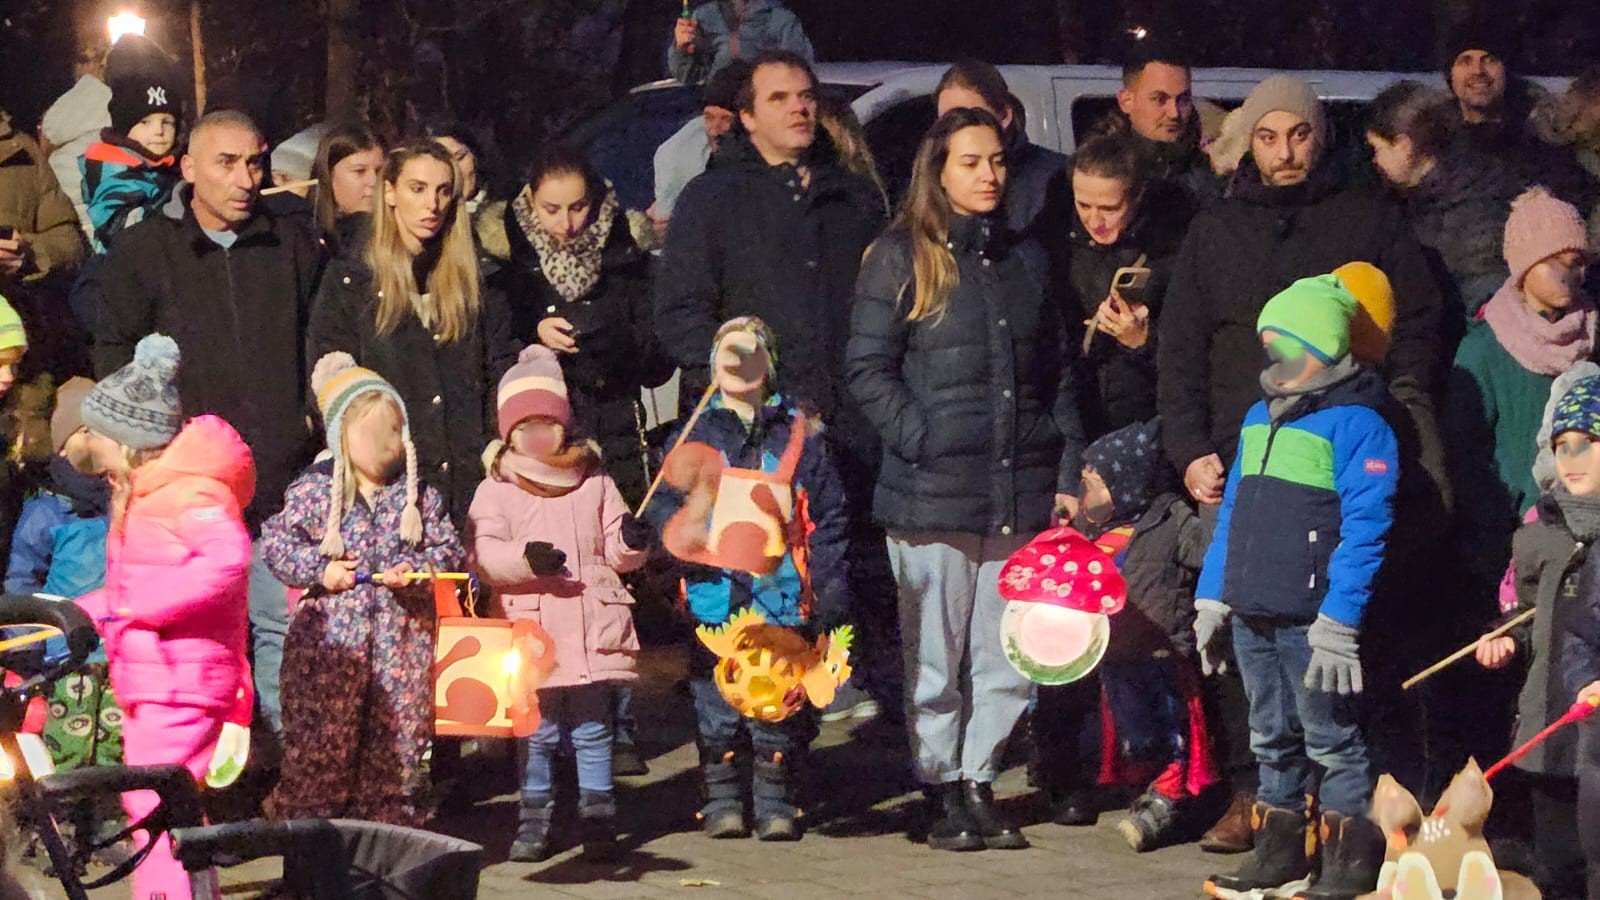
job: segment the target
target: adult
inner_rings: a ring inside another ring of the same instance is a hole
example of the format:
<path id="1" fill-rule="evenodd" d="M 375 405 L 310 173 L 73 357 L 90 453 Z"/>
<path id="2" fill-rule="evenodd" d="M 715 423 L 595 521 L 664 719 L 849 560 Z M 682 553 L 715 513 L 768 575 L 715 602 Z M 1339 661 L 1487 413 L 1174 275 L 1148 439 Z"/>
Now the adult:
<path id="1" fill-rule="evenodd" d="M 77 78 L 72 87 L 55 100 L 40 120 L 40 135 L 52 170 L 60 186 L 72 202 L 86 237 L 92 229 L 81 187 L 78 160 L 92 144 L 99 140 L 101 131 L 112 126 L 109 110 L 111 90 L 104 80 L 108 50 L 102 39 L 97 36 L 82 47 L 73 67 Z"/>
<path id="2" fill-rule="evenodd" d="M 1022 129 L 1017 111 L 1020 107 L 998 69 L 987 62 L 969 58 L 957 62 L 945 71 L 935 89 L 936 108 L 940 118 L 955 108 L 974 108 L 986 110 L 1000 123 L 1005 137 L 1007 157 L 1007 174 L 1004 213 L 1006 225 L 1018 234 L 1045 240 L 1064 225 L 1067 201 L 1066 156 L 1031 143 Z"/>
<path id="3" fill-rule="evenodd" d="M 208 113 L 195 126 L 180 165 L 184 182 L 161 211 L 123 232 L 103 264 L 103 298 L 93 348 L 95 373 L 102 378 L 131 361 L 137 340 L 153 332 L 172 335 L 184 357 L 177 384 L 183 409 L 190 414 L 216 413 L 233 425 L 250 448 L 258 471 L 255 497 L 245 514 L 252 533 L 281 506 L 285 488 L 311 456 L 311 441 L 304 417 L 307 404 L 303 336 L 320 265 L 321 252 L 302 227 L 283 222 L 259 202 L 258 192 L 265 173 L 266 145 L 253 121 L 235 110 Z M 288 612 L 286 590 L 255 555 L 249 586 L 257 697 L 268 732 L 280 731 L 277 683 Z"/>
<path id="4" fill-rule="evenodd" d="M 674 367 L 656 345 L 650 315 L 648 260 L 630 236 L 627 220 L 614 191 L 580 151 L 558 144 L 546 148 L 534 158 L 523 190 L 508 204 L 505 223 L 511 249 L 510 264 L 496 276 L 511 306 L 513 333 L 520 342 L 540 342 L 556 353 L 572 401 L 576 428 L 599 443 L 605 467 L 631 508 L 639 503 L 650 481 L 644 453 L 640 389 L 657 387 L 670 378 Z"/>
<path id="5" fill-rule="evenodd" d="M 809 63 L 814 62 L 814 51 L 799 18 L 779 0 L 713 0 L 697 5 L 688 16 L 677 18 L 667 54 L 667 69 L 670 76 L 685 84 L 702 84 L 735 59 L 753 60 L 768 51 L 784 51 L 797 55 Z"/>
<path id="6" fill-rule="evenodd" d="M 1299 278 L 1327 273 L 1349 261 L 1370 261 L 1388 276 L 1397 307 L 1384 370 L 1392 392 L 1406 407 L 1396 430 L 1415 436 L 1404 464 L 1425 466 L 1435 484 L 1443 484 L 1443 461 L 1433 414 L 1432 393 L 1440 368 L 1437 329 L 1441 299 L 1425 258 L 1397 206 L 1377 192 L 1343 187 L 1336 162 L 1325 158 L 1328 134 L 1322 102 L 1303 80 L 1278 74 L 1257 85 L 1240 109 L 1250 135 L 1250 149 L 1235 175 L 1232 194 L 1197 213 L 1180 248 L 1159 326 L 1157 395 L 1165 450 L 1208 522 L 1214 518 L 1245 410 L 1259 398 L 1262 361 L 1255 326 L 1261 309 L 1269 298 Z M 1201 846 L 1233 851 L 1250 848 L 1249 796 L 1241 791 Z M 1253 767 L 1239 727 L 1224 732 L 1223 754 L 1231 771 L 1243 775 Z M 1213 688 L 1225 723 L 1243 720 L 1243 699 L 1234 680 Z"/>
<path id="7" fill-rule="evenodd" d="M 451 157 L 459 175 L 456 190 L 467 217 L 482 276 L 486 278 L 496 272 L 509 249 L 496 246 L 504 243 L 499 228 L 503 211 L 499 202 L 490 202 L 482 146 L 476 134 L 463 123 L 452 121 L 429 123 L 424 128 L 424 134 L 445 148 Z"/>
<path id="8" fill-rule="evenodd" d="M 1448 88 L 1456 100 L 1461 127 L 1457 141 L 1501 160 L 1518 179 L 1519 187 L 1538 183 L 1585 213 L 1594 206 L 1596 191 L 1568 148 L 1550 144 L 1541 138 L 1531 118 L 1544 92 L 1535 84 L 1511 73 L 1515 60 L 1515 37 L 1501 17 L 1474 17 L 1454 27 L 1446 37 L 1442 67 Z"/>
<path id="9" fill-rule="evenodd" d="M 1569 148 L 1588 179 L 1591 192 L 1600 193 L 1600 63 L 1588 67 L 1573 80 L 1564 94 L 1548 103 L 1543 103 L 1535 110 L 1534 125 L 1541 137 L 1556 145 Z M 1600 203 L 1596 203 L 1589 213 L 1588 224 L 1591 245 L 1600 247 Z"/>
<path id="10" fill-rule="evenodd" d="M 6 294 L 15 302 L 15 293 L 20 285 L 42 281 L 53 273 L 64 273 L 83 259 L 84 244 L 72 202 L 60 187 L 39 145 L 29 136 L 15 129 L 8 113 L 0 108 L 0 294 Z"/>
<path id="11" fill-rule="evenodd" d="M 359 228 L 371 220 L 366 214 L 373 213 L 373 202 L 384 161 L 386 148 L 382 139 L 365 123 L 351 122 L 334 126 L 322 136 L 315 149 L 310 175 L 317 180 L 313 201 L 314 216 L 319 237 L 332 255 L 338 255 L 341 249 L 353 241 Z"/>
<path id="12" fill-rule="evenodd" d="M 445 499 L 456 527 L 465 534 L 467 508 L 484 473 L 480 455 L 495 431 L 495 385 L 515 360 L 518 347 L 512 335 L 509 309 L 498 291 L 484 289 L 463 198 L 455 193 L 460 180 L 458 164 L 439 142 L 421 139 L 390 151 L 381 175 L 381 201 L 361 239 L 329 263 L 313 306 L 306 337 L 308 361 L 342 350 L 392 383 L 406 403 L 419 472 Z"/>
<path id="13" fill-rule="evenodd" d="M 1210 159 L 1202 149 L 1201 124 L 1191 86 L 1191 69 L 1186 57 L 1170 43 L 1140 41 L 1122 66 L 1122 85 L 1116 93 L 1116 107 L 1097 128 L 1099 134 L 1127 136 L 1150 158 L 1153 178 L 1178 188 L 1178 197 L 1195 207 L 1220 198 L 1222 181 L 1214 174 Z"/>
<path id="14" fill-rule="evenodd" d="M 688 182 L 703 172 L 723 137 L 733 129 L 735 122 L 738 90 L 749 77 L 749 63 L 743 60 L 734 60 L 714 74 L 706 83 L 701 92 L 702 114 L 691 119 L 656 150 L 653 159 L 655 198 L 648 212 L 659 241 L 663 241 L 679 196 Z"/>
<path id="15" fill-rule="evenodd" d="M 858 284 L 847 355 L 850 390 L 884 443 L 873 510 L 887 530 L 890 559 L 898 590 L 907 683 L 905 698 L 916 772 L 930 798 L 929 846 L 949 850 L 1025 847 L 1026 839 L 992 804 L 1003 744 L 1028 703 L 1030 683 L 1006 662 L 999 635 L 1003 602 L 997 591 L 998 571 L 1008 556 L 1049 523 L 1054 506 L 1077 488 L 1083 439 L 1071 376 L 1070 349 L 1056 304 L 1047 299 L 1042 255 L 1031 242 L 1015 245 L 999 218 L 1007 173 L 1002 124 L 988 111 L 960 106 L 940 118 L 919 147 L 907 202 L 894 226 L 869 249 Z"/>
<path id="16" fill-rule="evenodd" d="M 1374 165 L 1401 203 L 1413 233 L 1425 249 L 1437 280 L 1447 293 L 1446 308 L 1457 322 L 1471 318 L 1508 275 L 1501 251 L 1501 239 L 1511 200 L 1520 190 L 1515 179 L 1497 158 L 1453 142 L 1457 119 L 1452 97 L 1415 81 L 1402 81 L 1381 92 L 1367 108 L 1366 142 L 1372 147 Z"/>

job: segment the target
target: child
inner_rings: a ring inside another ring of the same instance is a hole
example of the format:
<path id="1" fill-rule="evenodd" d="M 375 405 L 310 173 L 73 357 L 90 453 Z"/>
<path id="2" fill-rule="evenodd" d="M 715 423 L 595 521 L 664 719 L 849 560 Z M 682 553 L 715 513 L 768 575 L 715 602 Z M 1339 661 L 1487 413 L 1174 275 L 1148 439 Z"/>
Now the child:
<path id="1" fill-rule="evenodd" d="M 459 571 L 466 556 L 438 492 L 419 481 L 406 410 L 396 390 L 376 373 L 356 366 L 350 354 L 334 351 L 316 362 L 311 384 L 325 427 L 329 456 L 314 463 L 286 490 L 284 507 L 262 526 L 262 555 L 275 576 L 289 586 L 308 590 L 294 608 L 285 642 L 282 675 L 284 746 L 281 778 L 268 803 L 276 818 L 354 818 L 419 828 L 428 817 L 424 755 L 433 736 L 434 704 L 433 680 L 435 608 L 429 582 L 404 579 L 412 571 Z"/>
<path id="2" fill-rule="evenodd" d="M 1533 620 L 1518 626 L 1505 636 L 1481 638 L 1474 656 L 1483 667 L 1496 670 L 1525 659 L 1526 675 L 1518 700 L 1517 730 L 1513 745 L 1520 746 L 1570 707 L 1575 689 L 1565 687 L 1561 665 L 1562 623 L 1581 602 L 1582 576 L 1588 549 L 1600 536 L 1600 481 L 1592 480 L 1588 462 L 1600 428 L 1600 376 L 1590 375 L 1568 385 L 1565 377 L 1557 379 L 1550 398 L 1548 447 L 1552 450 L 1556 477 L 1534 508 L 1535 519 L 1519 528 L 1513 540 L 1513 572 L 1518 606 L 1505 617 L 1536 608 Z M 1531 794 L 1536 883 L 1547 898 L 1583 896 L 1583 857 L 1571 837 L 1578 833 L 1576 794 L 1577 731 L 1568 729 L 1557 732 L 1517 762 Z"/>
<path id="3" fill-rule="evenodd" d="M 132 362 L 100 381 L 83 399 L 82 413 L 94 466 L 112 482 L 105 585 L 79 601 L 100 628 L 110 666 L 110 678 L 124 709 L 124 752 L 127 765 L 181 764 L 199 779 L 212 761 L 225 725 L 248 727 L 253 699 L 246 649 L 247 613 L 246 593 L 252 546 L 241 514 L 254 493 L 255 470 L 249 450 L 235 430 L 215 415 L 182 421 L 176 379 L 180 353 L 175 340 L 155 333 L 138 341 Z M 133 875 L 135 897 L 191 898 L 189 877 L 172 856 L 169 836 L 163 836 Z M 154 793 L 125 794 L 124 807 L 131 821 L 138 821 L 155 807 Z"/>
<path id="4" fill-rule="evenodd" d="M 1217 669 L 1228 630 L 1247 695 L 1251 736 L 1261 778 L 1252 816 L 1255 854 L 1235 874 L 1211 876 L 1204 887 L 1211 896 L 1228 897 L 1302 881 L 1312 869 L 1307 853 L 1314 835 L 1322 844 L 1320 873 L 1302 897 L 1339 899 L 1374 889 L 1384 839 L 1366 816 L 1374 781 L 1353 695 L 1363 689 L 1357 643 L 1372 583 L 1385 555 L 1399 473 L 1397 438 L 1379 412 L 1388 390 L 1376 372 L 1363 368 L 1350 356 L 1350 322 L 1358 303 L 1335 275 L 1300 279 L 1266 303 L 1256 325 L 1270 363 L 1260 378 L 1264 397 L 1248 411 L 1196 592 L 1196 643 L 1206 675 Z M 1320 820 L 1308 806 L 1307 796 L 1316 793 Z"/>
<path id="5" fill-rule="evenodd" d="M 109 107 L 112 125 L 101 132 L 101 140 L 89 146 L 79 160 L 83 197 L 90 217 L 92 249 L 98 254 L 106 252 L 115 236 L 161 205 L 181 179 L 175 154 L 179 101 L 177 86 L 160 72 L 131 71 L 111 83 L 112 97 Z"/>
<path id="6" fill-rule="evenodd" d="M 710 363 L 715 392 L 686 435 L 688 441 L 710 446 L 726 465 L 780 475 L 777 487 L 793 490 L 796 521 L 781 523 L 785 533 L 809 535 L 803 541 L 791 538 L 774 573 L 759 577 L 737 569 L 690 565 L 684 576 L 684 601 L 694 622 L 719 627 L 741 609 L 754 608 L 770 623 L 817 634 L 841 622 L 850 605 L 845 557 L 846 522 L 840 478 L 826 455 L 820 434 L 813 433 L 807 420 L 778 390 L 776 337 L 760 319 L 748 315 L 725 322 L 715 334 Z M 698 727 L 705 803 L 700 812 L 704 832 L 711 838 L 743 837 L 749 833 L 737 760 L 747 737 L 754 754 L 752 796 L 757 838 L 774 841 L 799 840 L 802 832 L 792 790 L 807 749 L 817 732 L 814 713 L 805 707 L 777 724 L 744 718 L 723 699 L 710 676 L 715 659 L 696 641 L 691 648 L 690 676 Z M 676 529 L 704 530 L 705 523 L 674 515 L 700 506 L 707 498 L 662 487 L 645 513 L 653 525 L 667 528 L 666 544 L 672 550 Z"/>
<path id="7" fill-rule="evenodd" d="M 632 681 L 639 644 L 632 622 L 632 599 L 618 575 L 643 566 L 652 534 L 648 526 L 633 519 L 592 443 L 574 441 L 568 431 L 573 415 L 559 363 L 552 350 L 537 344 L 527 347 L 501 380 L 498 393 L 498 439 L 485 451 L 487 478 L 477 489 L 469 512 L 477 567 L 487 583 L 498 591 L 508 618 L 536 620 L 555 642 L 555 665 L 538 692 L 542 719 L 537 730 L 525 743 L 518 832 L 509 855 L 515 861 L 537 861 L 547 856 L 553 803 L 553 761 L 563 743 L 570 743 L 576 758 L 584 855 L 604 859 L 614 850 L 611 693 L 615 682 Z"/>
<path id="8" fill-rule="evenodd" d="M 82 424 L 81 403 L 94 383 L 84 377 L 70 378 L 56 393 L 50 431 L 55 454 L 49 461 L 48 483 L 26 501 L 15 532 L 5 582 L 6 592 L 25 594 L 42 592 L 74 599 L 102 586 L 105 574 L 105 548 L 110 496 L 107 481 L 93 473 L 88 431 Z"/>
<path id="9" fill-rule="evenodd" d="M 1576 702 L 1600 704 L 1600 585 L 1595 582 L 1598 556 L 1590 555 L 1579 583 L 1581 595 L 1567 605 L 1558 625 L 1562 631 L 1559 658 L 1564 698 L 1574 698 Z M 1585 379 L 1573 415 L 1562 417 L 1568 424 L 1567 432 L 1559 436 L 1557 462 L 1562 482 L 1570 494 L 1587 499 L 1591 504 L 1600 494 L 1600 399 L 1600 376 Z M 1600 717 L 1592 716 L 1579 725 L 1576 767 L 1578 785 L 1576 830 L 1586 863 L 1586 897 L 1600 897 Z"/>
<path id="10" fill-rule="evenodd" d="M 1541 415 L 1555 377 L 1594 353 L 1596 307 L 1582 292 L 1587 236 L 1577 210 L 1536 186 L 1514 200 L 1505 228 L 1504 253 L 1511 275 L 1481 310 L 1458 348 L 1440 421 L 1453 485 L 1459 486 L 1457 533 L 1465 544 L 1460 550 L 1475 597 L 1487 603 L 1510 558 L 1511 538 L 1521 517 L 1540 496 L 1532 474 Z"/>

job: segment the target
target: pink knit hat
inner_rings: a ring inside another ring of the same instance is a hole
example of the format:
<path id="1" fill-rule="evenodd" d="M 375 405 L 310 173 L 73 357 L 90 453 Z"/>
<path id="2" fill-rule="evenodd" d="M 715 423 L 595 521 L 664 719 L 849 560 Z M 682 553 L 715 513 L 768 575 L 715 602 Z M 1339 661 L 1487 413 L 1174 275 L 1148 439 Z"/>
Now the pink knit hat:
<path id="1" fill-rule="evenodd" d="M 534 415 L 550 417 L 567 427 L 571 423 L 572 411 L 561 367 L 553 351 L 540 344 L 531 344 L 521 352 L 517 363 L 510 368 L 500 381 L 497 395 L 498 433 L 502 441 L 509 441 L 512 430 L 523 420 Z"/>
<path id="2" fill-rule="evenodd" d="M 1512 202 L 1505 228 L 1503 250 L 1513 284 L 1520 288 L 1528 272 L 1538 263 L 1569 250 L 1587 253 L 1586 227 L 1576 208 L 1550 194 L 1544 187 L 1536 185 L 1528 189 Z"/>

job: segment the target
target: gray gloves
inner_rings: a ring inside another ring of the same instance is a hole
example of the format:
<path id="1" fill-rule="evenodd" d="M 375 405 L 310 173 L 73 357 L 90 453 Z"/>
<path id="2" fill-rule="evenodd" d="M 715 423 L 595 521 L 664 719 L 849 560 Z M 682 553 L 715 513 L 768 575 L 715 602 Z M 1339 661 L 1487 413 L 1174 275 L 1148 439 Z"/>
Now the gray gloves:
<path id="1" fill-rule="evenodd" d="M 1216 600 L 1198 599 L 1194 602 L 1198 613 L 1193 626 L 1196 636 L 1196 649 L 1199 654 L 1203 676 L 1226 672 L 1229 641 L 1229 632 L 1226 625 L 1232 610 L 1228 605 Z"/>
<path id="2" fill-rule="evenodd" d="M 1307 640 L 1312 652 L 1304 683 L 1306 688 L 1340 695 L 1359 694 L 1362 690 L 1362 673 L 1358 656 L 1357 629 L 1340 623 L 1320 613 L 1307 632 Z"/>

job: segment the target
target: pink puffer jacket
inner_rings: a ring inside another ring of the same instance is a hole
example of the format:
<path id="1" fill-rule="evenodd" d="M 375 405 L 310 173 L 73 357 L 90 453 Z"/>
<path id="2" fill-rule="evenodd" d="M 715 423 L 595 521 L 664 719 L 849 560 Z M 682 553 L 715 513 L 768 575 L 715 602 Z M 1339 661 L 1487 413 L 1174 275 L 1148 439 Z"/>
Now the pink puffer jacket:
<path id="1" fill-rule="evenodd" d="M 499 593 L 508 618 L 535 620 L 549 633 L 556 647 L 556 666 L 542 687 L 554 688 L 633 678 L 639 644 L 632 620 L 633 600 L 617 574 L 642 567 L 647 553 L 626 548 L 619 529 L 627 508 L 610 477 L 596 473 L 563 497 L 536 497 L 515 484 L 486 478 L 477 488 L 469 514 L 476 571 Z M 523 554 L 526 543 L 544 540 L 567 554 L 565 573 L 535 578 Z"/>
<path id="2" fill-rule="evenodd" d="M 113 686 L 123 707 L 143 702 L 211 709 L 228 721 L 248 726 L 253 700 L 250 668 L 246 657 L 248 572 L 251 564 L 251 542 L 240 513 L 254 495 L 255 469 L 250 451 L 230 424 L 209 414 L 192 419 L 158 458 L 131 473 L 131 494 L 122 520 L 108 533 L 106 586 L 78 601 L 95 620 L 105 643 Z"/>

